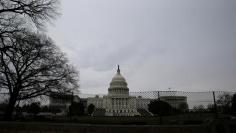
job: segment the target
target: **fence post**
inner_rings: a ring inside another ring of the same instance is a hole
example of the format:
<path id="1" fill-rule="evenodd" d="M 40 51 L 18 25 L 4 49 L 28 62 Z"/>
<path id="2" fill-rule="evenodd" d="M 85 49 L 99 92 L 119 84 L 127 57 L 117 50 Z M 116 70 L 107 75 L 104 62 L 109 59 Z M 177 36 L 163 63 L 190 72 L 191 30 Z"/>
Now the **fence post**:
<path id="1" fill-rule="evenodd" d="M 74 101 L 74 94 L 72 90 L 72 93 L 71 96 L 72 94 L 71 99 L 71 105 Z"/>
<path id="2" fill-rule="evenodd" d="M 217 118 L 217 114 L 218 114 L 217 110 L 217 106 L 215 96 L 215 92 L 213 90 L 213 94 L 214 106 L 215 118 Z"/>
<path id="3" fill-rule="evenodd" d="M 159 114 L 160 125 L 162 125 L 162 114 Z M 158 101 L 160 101 L 160 92 L 158 90 Z"/>
<path id="4" fill-rule="evenodd" d="M 71 111 L 73 110 L 71 110 L 73 102 L 74 102 L 74 94 L 72 90 L 71 96 L 71 100 L 70 98 L 71 102 L 71 103 L 69 107 L 69 118 L 71 122 L 71 114 L 72 116 Z"/>

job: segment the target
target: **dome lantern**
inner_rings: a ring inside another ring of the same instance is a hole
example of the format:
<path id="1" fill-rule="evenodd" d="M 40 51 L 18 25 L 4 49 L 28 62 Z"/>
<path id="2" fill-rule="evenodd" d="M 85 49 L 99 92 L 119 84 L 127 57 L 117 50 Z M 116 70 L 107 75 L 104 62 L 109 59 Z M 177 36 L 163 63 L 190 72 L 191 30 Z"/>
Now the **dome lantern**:
<path id="1" fill-rule="evenodd" d="M 120 73 L 120 69 L 118 64 L 117 74 L 118 73 Z"/>

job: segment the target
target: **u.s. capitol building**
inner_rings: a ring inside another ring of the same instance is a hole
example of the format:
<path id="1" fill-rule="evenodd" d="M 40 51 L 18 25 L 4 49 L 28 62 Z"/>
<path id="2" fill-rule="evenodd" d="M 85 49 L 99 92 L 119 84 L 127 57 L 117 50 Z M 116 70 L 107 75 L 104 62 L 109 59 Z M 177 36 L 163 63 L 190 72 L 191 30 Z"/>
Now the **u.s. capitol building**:
<path id="1" fill-rule="evenodd" d="M 110 83 L 110 87 L 108 89 L 108 95 L 101 97 L 97 96 L 93 97 L 89 97 L 87 100 L 87 105 L 93 104 L 97 108 L 101 109 L 105 109 L 105 115 L 108 116 L 130 116 L 141 115 L 138 111 L 138 109 L 143 109 L 147 111 L 148 109 L 148 103 L 149 105 L 151 99 L 145 99 L 140 97 L 130 96 L 129 93 L 129 88 L 127 87 L 127 83 L 125 79 L 121 74 L 119 66 L 118 67 L 117 72 L 115 76 L 112 79 Z"/>

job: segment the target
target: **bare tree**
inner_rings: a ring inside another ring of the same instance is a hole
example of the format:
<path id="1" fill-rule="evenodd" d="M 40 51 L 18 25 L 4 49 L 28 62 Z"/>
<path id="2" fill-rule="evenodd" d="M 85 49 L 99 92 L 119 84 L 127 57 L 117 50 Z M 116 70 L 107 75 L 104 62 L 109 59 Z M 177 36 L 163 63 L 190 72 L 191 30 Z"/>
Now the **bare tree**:
<path id="1" fill-rule="evenodd" d="M 10 46 L 6 46 L 5 41 L 9 41 L 9 39 L 11 39 L 13 33 L 20 32 L 26 28 L 31 29 L 45 29 L 45 26 L 46 22 L 50 22 L 54 19 L 59 15 L 58 10 L 59 1 L 57 0 L 0 0 L 0 41 L 1 39 L 0 46 L 0 51 L 5 51 L 10 48 Z"/>
<path id="2" fill-rule="evenodd" d="M 216 101 L 218 109 L 218 111 L 225 113 L 229 113 L 230 111 L 231 106 L 232 102 L 232 98 L 231 94 L 227 93 L 224 93 L 218 96 L 218 100 Z"/>
<path id="3" fill-rule="evenodd" d="M 33 22 L 34 25 L 39 28 L 43 26 L 46 21 L 49 21 L 55 18 L 59 13 L 58 14 L 58 9 L 59 1 L 57 0 L 0 0 L 0 18 L 3 20 L 9 20 L 13 19 L 16 20 L 20 18 L 25 20 L 29 23 Z"/>
<path id="4" fill-rule="evenodd" d="M 88 114 L 91 115 L 92 115 L 92 114 L 95 110 L 95 105 L 93 104 L 91 104 L 89 105 L 87 111 L 88 109 Z"/>
<path id="5" fill-rule="evenodd" d="M 5 42 L 7 46 L 11 46 L 11 48 L 5 51 L 0 51 L 0 86 L 4 91 L 9 93 L 9 97 L 8 104 L 6 111 L 6 115 L 9 119 L 15 107 L 16 101 L 28 99 L 40 96 L 49 94 L 51 92 L 69 92 L 77 88 L 78 88 L 78 73 L 73 67 L 69 65 L 67 60 L 64 55 L 54 44 L 50 38 L 45 35 L 41 35 L 30 32 L 25 30 L 24 33 L 18 33 L 12 34 L 12 36 L 9 40 Z"/>

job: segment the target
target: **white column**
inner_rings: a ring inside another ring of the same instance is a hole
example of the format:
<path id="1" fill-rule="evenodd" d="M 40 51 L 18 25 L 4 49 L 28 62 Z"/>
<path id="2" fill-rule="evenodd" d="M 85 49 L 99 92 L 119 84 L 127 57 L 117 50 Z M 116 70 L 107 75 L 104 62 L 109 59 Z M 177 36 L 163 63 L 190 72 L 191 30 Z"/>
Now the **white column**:
<path id="1" fill-rule="evenodd" d="M 116 108 L 116 98 L 114 98 L 114 108 Z"/>

